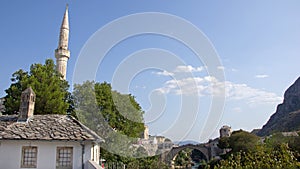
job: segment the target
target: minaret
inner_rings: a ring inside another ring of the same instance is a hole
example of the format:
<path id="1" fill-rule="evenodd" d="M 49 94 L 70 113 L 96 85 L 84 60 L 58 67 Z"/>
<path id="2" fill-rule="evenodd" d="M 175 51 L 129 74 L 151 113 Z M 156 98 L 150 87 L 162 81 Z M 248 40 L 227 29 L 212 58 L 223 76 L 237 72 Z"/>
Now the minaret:
<path id="1" fill-rule="evenodd" d="M 68 5 L 67 5 L 60 30 L 60 34 L 59 39 L 58 48 L 55 50 L 56 64 L 57 71 L 61 73 L 63 75 L 63 79 L 66 79 L 67 63 L 70 56 L 70 51 L 68 50 L 69 32 L 69 28 L 68 9 Z"/>

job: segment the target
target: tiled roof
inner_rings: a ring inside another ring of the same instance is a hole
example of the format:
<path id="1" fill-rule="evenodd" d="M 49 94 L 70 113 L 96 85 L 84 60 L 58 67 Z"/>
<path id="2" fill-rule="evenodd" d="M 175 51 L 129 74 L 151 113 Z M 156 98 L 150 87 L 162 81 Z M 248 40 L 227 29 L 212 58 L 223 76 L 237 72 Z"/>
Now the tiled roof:
<path id="1" fill-rule="evenodd" d="M 64 115 L 35 115 L 29 118 L 27 122 L 17 122 L 18 117 L 15 115 L 11 115 L 9 116 L 0 116 L 0 140 L 54 140 L 83 141 L 87 140 L 88 141 L 103 141 L 96 133 L 89 129 L 74 118 L 70 116 Z"/>

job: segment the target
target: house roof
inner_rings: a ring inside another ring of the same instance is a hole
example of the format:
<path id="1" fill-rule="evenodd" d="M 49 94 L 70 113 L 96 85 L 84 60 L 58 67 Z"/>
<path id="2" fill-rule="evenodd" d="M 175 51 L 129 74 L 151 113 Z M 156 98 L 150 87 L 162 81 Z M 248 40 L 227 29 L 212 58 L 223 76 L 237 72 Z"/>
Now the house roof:
<path id="1" fill-rule="evenodd" d="M 0 116 L 0 140 L 45 140 L 75 141 L 95 141 L 100 142 L 104 140 L 94 132 L 74 118 L 70 116 L 66 115 L 35 115 L 31 117 L 25 122 L 18 122 L 18 115 L 7 115 L 5 116 Z"/>

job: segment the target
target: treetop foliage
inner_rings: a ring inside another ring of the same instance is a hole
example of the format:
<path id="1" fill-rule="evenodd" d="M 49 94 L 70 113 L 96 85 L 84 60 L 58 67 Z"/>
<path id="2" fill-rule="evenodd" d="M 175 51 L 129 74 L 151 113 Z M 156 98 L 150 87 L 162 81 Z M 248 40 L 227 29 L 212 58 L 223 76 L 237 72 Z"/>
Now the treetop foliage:
<path id="1" fill-rule="evenodd" d="M 264 146 L 260 146 L 259 151 L 251 152 L 245 152 L 241 151 L 236 153 L 230 154 L 230 155 L 227 159 L 221 160 L 219 164 L 212 168 L 223 169 L 254 169 L 258 168 L 271 169 L 294 168 L 299 168 L 300 164 L 295 157 L 293 152 L 289 150 L 288 146 L 285 144 L 280 144 L 279 147 L 269 149 Z"/>
<path id="2" fill-rule="evenodd" d="M 248 152 L 255 150 L 256 146 L 259 144 L 260 138 L 257 136 L 248 132 L 241 130 L 237 131 L 234 131 L 230 137 L 222 137 L 219 141 L 219 142 L 218 146 L 223 149 L 226 148 L 230 148 L 232 152 L 237 152 L 241 151 Z"/>
<path id="3" fill-rule="evenodd" d="M 69 99 L 70 95 L 68 91 L 69 86 L 67 81 L 61 79 L 61 74 L 56 71 L 54 63 L 52 59 L 47 59 L 44 64 L 31 64 L 29 73 L 21 69 L 17 71 L 13 74 L 11 79 L 12 83 L 9 88 L 4 91 L 7 93 L 4 104 L 6 109 L 5 112 L 7 114 L 16 114 L 19 110 L 21 92 L 30 86 L 33 89 L 36 95 L 35 107 L 34 114 L 66 114 L 71 102 Z M 73 111 L 70 108 L 69 111 Z"/>
<path id="4" fill-rule="evenodd" d="M 127 164 L 129 159 L 138 155 L 137 153 L 141 154 L 143 152 L 136 152 L 131 146 L 139 137 L 144 130 L 143 113 L 139 104 L 137 103 L 132 95 L 124 94 L 114 91 L 112 89 L 111 85 L 105 82 L 101 83 L 91 81 L 87 81 L 82 84 L 78 84 L 74 85 L 73 93 L 75 104 L 77 117 L 84 124 L 93 130 L 106 141 L 102 144 L 101 155 L 108 161 L 121 161 Z"/>
<path id="5" fill-rule="evenodd" d="M 260 138 L 250 133 L 243 131 L 237 131 L 232 133 L 231 137 L 225 137 L 220 139 L 218 147 L 223 148 L 230 148 L 231 150 L 228 154 L 224 155 L 222 160 L 217 162 L 212 162 L 205 168 L 213 168 L 220 169 L 224 168 L 233 169 L 238 168 L 242 169 L 246 168 L 247 169 L 264 168 L 269 169 L 278 168 L 300 168 L 299 156 L 300 138 L 299 136 L 294 137 L 285 137 L 280 133 L 274 134 L 264 139 L 264 141 Z"/>
<path id="6" fill-rule="evenodd" d="M 112 90 L 111 85 L 105 82 L 101 83 L 97 83 L 89 81 L 87 81 L 82 84 L 78 84 L 74 85 L 73 95 L 75 100 L 76 112 L 78 116 L 81 121 L 86 122 L 87 126 L 96 131 L 102 126 L 99 126 L 100 120 L 108 124 L 110 128 L 111 128 L 120 133 L 128 136 L 137 138 L 144 130 L 143 116 L 143 112 L 140 106 L 135 100 L 133 96 L 129 94 L 121 94 L 118 92 Z"/>

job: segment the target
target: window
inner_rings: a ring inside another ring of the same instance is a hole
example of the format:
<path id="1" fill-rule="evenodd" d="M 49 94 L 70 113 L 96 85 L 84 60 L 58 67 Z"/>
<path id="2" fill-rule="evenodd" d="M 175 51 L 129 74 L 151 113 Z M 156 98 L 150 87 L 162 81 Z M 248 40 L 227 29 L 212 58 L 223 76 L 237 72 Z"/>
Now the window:
<path id="1" fill-rule="evenodd" d="M 36 168 L 37 164 L 37 147 L 31 146 L 23 146 L 22 149 L 22 155 L 21 164 L 21 168 Z"/>
<path id="2" fill-rule="evenodd" d="M 59 169 L 72 169 L 73 157 L 73 147 L 57 147 L 56 164 L 56 168 Z"/>

